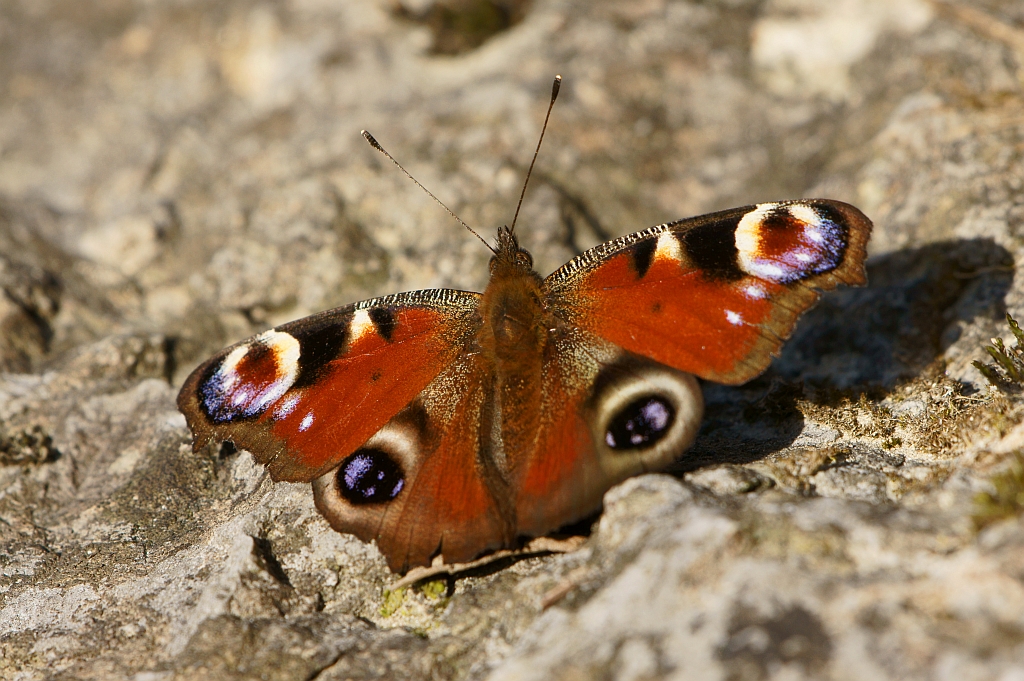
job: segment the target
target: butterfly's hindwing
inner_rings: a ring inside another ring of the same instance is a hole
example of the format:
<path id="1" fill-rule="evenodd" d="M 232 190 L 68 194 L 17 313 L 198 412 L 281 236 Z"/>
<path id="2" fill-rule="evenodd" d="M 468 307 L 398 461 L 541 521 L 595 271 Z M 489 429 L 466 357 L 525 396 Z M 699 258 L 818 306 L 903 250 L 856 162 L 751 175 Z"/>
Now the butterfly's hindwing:
<path id="1" fill-rule="evenodd" d="M 628 352 L 581 329 L 564 328 L 555 333 L 546 353 L 541 378 L 543 387 L 542 400 L 533 407 L 538 414 L 538 426 L 532 449 L 515 458 L 514 488 L 518 533 L 530 536 L 542 535 L 599 510 L 605 490 L 630 476 L 651 470 L 660 470 L 686 450 L 696 436 L 704 410 L 701 392 L 694 377 Z"/>

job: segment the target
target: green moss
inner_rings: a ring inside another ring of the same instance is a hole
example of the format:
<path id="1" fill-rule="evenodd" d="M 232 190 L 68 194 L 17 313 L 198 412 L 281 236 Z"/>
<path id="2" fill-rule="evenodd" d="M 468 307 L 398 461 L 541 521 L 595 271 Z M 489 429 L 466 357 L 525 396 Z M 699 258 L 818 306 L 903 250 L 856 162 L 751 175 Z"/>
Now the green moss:
<path id="1" fill-rule="evenodd" d="M 379 611 L 382 617 L 391 617 L 401 607 L 404 601 L 406 592 L 406 588 L 401 588 L 394 591 L 385 590 L 383 594 L 383 601 Z"/>
<path id="2" fill-rule="evenodd" d="M 419 591 L 430 600 L 436 601 L 444 598 L 447 592 L 447 582 L 443 580 L 435 580 L 424 583 L 419 587 Z"/>
<path id="3" fill-rule="evenodd" d="M 1024 511 L 1024 454 L 1018 451 L 1014 453 L 1009 468 L 990 479 L 994 491 L 979 493 L 975 498 L 975 511 L 973 515 L 975 526 L 979 529 L 1002 520 L 1016 517 Z"/>

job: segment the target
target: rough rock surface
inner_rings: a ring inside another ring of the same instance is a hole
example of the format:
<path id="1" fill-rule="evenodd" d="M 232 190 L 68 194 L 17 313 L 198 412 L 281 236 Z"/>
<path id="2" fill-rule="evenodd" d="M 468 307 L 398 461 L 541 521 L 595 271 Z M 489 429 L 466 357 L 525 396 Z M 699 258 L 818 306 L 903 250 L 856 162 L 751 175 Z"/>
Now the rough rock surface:
<path id="1" fill-rule="evenodd" d="M 0 677 L 14 679 L 730 679 L 1024 679 L 1024 404 L 1012 380 L 997 391 L 972 365 L 992 335 L 1010 336 L 1003 313 L 1024 314 L 1024 287 L 1013 276 L 1024 252 L 1024 9 L 1019 0 L 600 0 L 0 0 Z M 636 478 L 614 489 L 582 550 L 512 562 L 399 591 L 375 548 L 331 531 L 314 511 L 308 485 L 272 484 L 247 453 L 212 447 L 195 456 L 173 398 L 187 371 L 215 349 L 279 322 L 371 295 L 435 286 L 478 289 L 485 284 L 487 252 L 358 137 L 365 127 L 469 223 L 486 231 L 509 220 L 555 72 L 566 79 L 518 229 L 542 272 L 603 239 L 675 218 L 763 200 L 815 195 L 850 200 L 875 220 L 867 288 L 831 293 L 806 317 L 770 372 L 743 388 L 706 387 L 709 417 L 695 448 L 673 472 Z"/>

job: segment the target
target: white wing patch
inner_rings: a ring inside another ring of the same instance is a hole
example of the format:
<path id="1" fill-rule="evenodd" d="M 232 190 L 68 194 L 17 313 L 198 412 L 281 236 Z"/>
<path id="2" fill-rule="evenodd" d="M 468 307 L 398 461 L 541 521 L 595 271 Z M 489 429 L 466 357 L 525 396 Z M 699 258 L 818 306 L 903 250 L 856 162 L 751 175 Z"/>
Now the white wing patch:
<path id="1" fill-rule="evenodd" d="M 682 259 L 682 250 L 679 242 L 671 232 L 665 231 L 659 236 L 654 255 L 654 260 L 662 260 L 667 259 L 673 262 L 680 262 Z"/>
<path id="2" fill-rule="evenodd" d="M 361 339 L 366 333 L 371 332 L 376 333 L 376 327 L 369 315 L 368 310 L 364 309 L 356 310 L 350 323 L 351 341 L 353 343 Z"/>

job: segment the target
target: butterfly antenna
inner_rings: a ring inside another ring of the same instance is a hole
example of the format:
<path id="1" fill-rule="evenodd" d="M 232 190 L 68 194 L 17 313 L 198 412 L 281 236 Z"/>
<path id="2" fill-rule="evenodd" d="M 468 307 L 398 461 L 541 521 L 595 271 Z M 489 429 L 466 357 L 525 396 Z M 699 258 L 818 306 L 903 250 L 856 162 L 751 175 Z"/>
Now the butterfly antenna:
<path id="1" fill-rule="evenodd" d="M 527 173 L 511 226 L 510 233 L 514 230 L 523 201 L 528 183 L 533 170 L 546 129 L 552 109 L 559 92 L 561 80 L 561 76 L 556 74 L 552 87 L 551 98 L 542 129 L 534 155 Z"/>
<path id="2" fill-rule="evenodd" d="M 497 256 L 497 251 L 482 237 L 418 181 L 393 157 L 386 151 L 368 131 L 362 129 L 361 134 L 373 148 L 381 153 L 386 157 L 406 175 L 411 180 L 456 220 L 475 236 L 493 253 Z"/>

